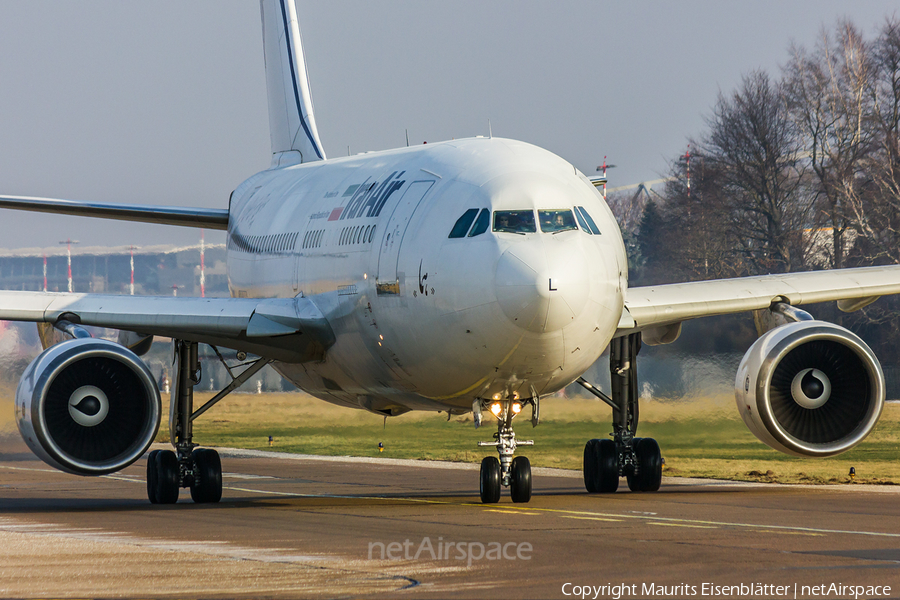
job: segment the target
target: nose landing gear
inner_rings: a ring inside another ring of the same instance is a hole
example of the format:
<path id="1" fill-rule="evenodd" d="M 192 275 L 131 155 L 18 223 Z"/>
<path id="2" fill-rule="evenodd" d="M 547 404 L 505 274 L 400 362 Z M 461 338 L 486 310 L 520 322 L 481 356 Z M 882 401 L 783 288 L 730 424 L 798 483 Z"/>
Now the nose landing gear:
<path id="1" fill-rule="evenodd" d="M 524 402 L 508 397 L 507 399 L 494 401 L 490 406 L 490 411 L 497 417 L 498 430 L 494 435 L 494 442 L 478 442 L 478 446 L 496 446 L 499 454 L 499 460 L 495 457 L 485 457 L 481 463 L 480 480 L 480 495 L 483 504 L 498 503 L 501 493 L 501 485 L 509 487 L 512 501 L 518 503 L 528 502 L 531 498 L 532 484 L 530 461 L 525 456 L 513 457 L 517 446 L 530 446 L 534 444 L 534 440 L 517 440 L 512 425 L 512 420 L 521 410 L 524 403 L 531 403 L 536 414 L 537 407 L 534 398 Z M 480 406 L 475 418 L 480 420 Z M 531 422 L 536 423 L 536 415 Z"/>

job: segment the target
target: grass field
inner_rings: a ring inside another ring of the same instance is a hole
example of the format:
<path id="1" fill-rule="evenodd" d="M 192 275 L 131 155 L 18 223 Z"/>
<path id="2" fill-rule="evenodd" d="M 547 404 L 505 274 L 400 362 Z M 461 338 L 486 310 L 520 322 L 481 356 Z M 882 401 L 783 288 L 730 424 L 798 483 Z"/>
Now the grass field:
<path id="1" fill-rule="evenodd" d="M 204 445 L 264 449 L 296 453 L 369 456 L 474 462 L 496 451 L 475 446 L 478 440 L 490 440 L 497 426 L 489 420 L 477 431 L 473 426 L 471 414 L 446 420 L 446 414 L 410 414 L 388 419 L 363 411 L 336 407 L 300 393 L 277 394 L 233 394 L 195 422 L 195 441 Z M 784 455 L 760 443 L 742 423 L 731 396 L 675 402 L 642 401 L 639 435 L 658 439 L 666 462 L 666 475 L 790 483 L 850 483 L 849 472 L 851 465 L 856 469 L 856 483 L 900 484 L 900 404 L 888 404 L 875 431 L 857 448 L 830 459 L 800 459 Z M 585 441 L 610 433 L 610 409 L 598 401 L 549 398 L 542 401 L 542 423 L 533 430 L 526 415 L 517 422 L 518 439 L 535 439 L 535 447 L 522 449 L 534 466 L 580 469 Z M 205 401 L 209 395 L 197 394 L 197 401 Z M 167 432 L 160 431 L 160 440 L 167 440 Z M 384 443 L 385 450 L 379 454 L 378 443 Z M 275 438 L 270 449 L 268 436 Z"/>

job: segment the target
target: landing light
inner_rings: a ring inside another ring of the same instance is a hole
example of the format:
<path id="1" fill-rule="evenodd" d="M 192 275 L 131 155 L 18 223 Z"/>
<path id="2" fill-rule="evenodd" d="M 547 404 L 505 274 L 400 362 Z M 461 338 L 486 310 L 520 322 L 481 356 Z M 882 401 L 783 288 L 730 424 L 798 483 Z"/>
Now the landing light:
<path id="1" fill-rule="evenodd" d="M 517 402 L 512 405 L 512 409 L 514 414 L 518 414 L 521 410 L 523 406 L 519 403 Z"/>
<path id="2" fill-rule="evenodd" d="M 500 400 L 501 396 L 501 394 L 497 393 L 493 395 L 493 399 L 496 400 Z"/>
<path id="3" fill-rule="evenodd" d="M 491 405 L 491 411 L 495 416 L 499 416 L 500 412 L 501 412 L 502 408 L 500 403 L 495 403 Z"/>

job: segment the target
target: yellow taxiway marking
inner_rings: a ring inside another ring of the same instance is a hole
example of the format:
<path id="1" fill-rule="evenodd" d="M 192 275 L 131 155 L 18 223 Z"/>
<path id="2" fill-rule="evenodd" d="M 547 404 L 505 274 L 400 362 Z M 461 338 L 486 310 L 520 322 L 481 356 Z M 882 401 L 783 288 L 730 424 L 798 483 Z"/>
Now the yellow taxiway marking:
<path id="1" fill-rule="evenodd" d="M 766 529 L 759 529 L 755 531 L 758 533 L 764 533 L 784 535 L 798 535 L 819 537 L 823 537 L 827 534 L 823 533 L 819 533 L 800 531 L 774 531 Z"/>
<path id="2" fill-rule="evenodd" d="M 486 508 L 488 509 L 484 509 L 484 512 L 490 512 L 506 514 L 513 514 L 517 515 L 521 514 L 528 515 L 535 515 L 540 514 L 532 511 L 526 512 L 511 510 L 490 508 Z"/>
<path id="3" fill-rule="evenodd" d="M 585 520 L 590 520 L 610 522 L 620 522 L 624 519 L 619 519 L 600 517 L 577 516 L 563 515 L 562 514 L 562 518 L 574 519 Z"/>
<path id="4" fill-rule="evenodd" d="M 629 519 L 642 521 L 657 525 L 674 525 L 704 527 L 727 527 L 744 528 L 767 533 L 804 534 L 823 536 L 828 534 L 869 536 L 874 537 L 900 538 L 900 533 L 853 530 L 844 530 L 781 525 L 702 520 L 671 517 L 662 517 L 654 515 L 610 513 L 544 508 L 532 506 L 509 506 L 492 510 L 503 512 L 515 512 L 535 515 L 542 513 L 570 518 L 580 517 L 590 520 L 606 519 L 620 521 Z M 223 486 L 227 490 L 285 497 L 308 498 L 325 498 L 367 500 L 429 504 L 454 505 L 464 507 L 477 507 L 484 510 L 484 504 L 479 503 L 429 499 L 375 496 L 361 496 L 341 494 L 309 494 L 273 491 L 239 487 Z M 2 469 L 62 473 L 51 469 L 37 469 L 0 465 Z M 125 477 L 115 477 L 123 481 L 144 484 L 144 479 Z"/>
<path id="5" fill-rule="evenodd" d="M 615 518 L 620 520 L 629 519 L 651 522 L 658 524 L 666 523 L 718 527 L 737 527 L 777 533 L 785 532 L 800 534 L 807 533 L 821 535 L 833 534 L 850 535 L 858 535 L 879 537 L 900 538 L 900 533 L 878 532 L 854 530 L 842 530 L 794 526 L 768 525 L 756 523 L 725 522 L 669 517 L 663 517 L 656 515 L 606 513 L 590 511 L 580 511 L 534 507 L 521 507 L 509 506 L 509 510 L 526 510 L 561 515 L 583 515 L 587 517 L 600 517 Z M 466 506 L 483 506 L 476 503 L 462 503 Z M 447 504 L 452 503 L 446 500 Z"/>
<path id="6" fill-rule="evenodd" d="M 54 469 L 30 468 L 20 467 L 13 467 L 4 465 L 0 467 L 1 468 L 9 470 L 22 471 L 43 472 L 59 474 L 66 474 L 61 471 Z"/>
<path id="7" fill-rule="evenodd" d="M 696 528 L 705 529 L 715 529 L 719 528 L 718 526 L 708 525 L 697 525 L 681 523 L 674 523 L 652 522 L 648 522 L 649 525 L 665 526 L 674 527 Z"/>
<path id="8" fill-rule="evenodd" d="M 703 528 L 734 527 L 745 528 L 767 533 L 804 534 L 823 536 L 828 534 L 857 535 L 879 537 L 900 538 L 900 533 L 877 532 L 852 530 L 838 530 L 792 526 L 770 525 L 755 523 L 725 522 L 663 517 L 656 515 L 607 513 L 588 511 L 580 511 L 534 507 L 505 506 L 501 509 L 485 509 L 484 504 L 468 502 L 455 502 L 447 500 L 437 500 L 418 498 L 408 498 L 327 494 L 308 494 L 273 491 L 225 486 L 227 490 L 301 498 L 326 498 L 387 501 L 429 504 L 454 505 L 468 507 L 475 507 L 491 511 L 533 515 L 542 513 L 553 514 L 566 518 L 579 518 L 590 520 L 622 521 L 629 519 L 647 522 L 651 524 Z M 143 480 L 129 480 L 143 484 Z"/>

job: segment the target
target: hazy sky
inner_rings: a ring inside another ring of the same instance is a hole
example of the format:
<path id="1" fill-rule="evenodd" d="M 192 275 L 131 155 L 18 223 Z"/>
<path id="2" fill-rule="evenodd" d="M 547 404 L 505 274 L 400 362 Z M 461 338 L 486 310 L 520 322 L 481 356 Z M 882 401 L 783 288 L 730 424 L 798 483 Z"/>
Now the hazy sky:
<path id="1" fill-rule="evenodd" d="M 494 135 L 529 141 L 559 154 L 590 176 L 606 154 L 617 167 L 609 172 L 611 185 L 625 185 L 664 176 L 670 160 L 683 152 L 688 137 L 698 135 L 719 91 L 731 91 L 744 73 L 759 67 L 774 73 L 787 60 L 790 41 L 812 46 L 823 25 L 831 28 L 840 16 L 851 17 L 870 37 L 898 5 L 889 1 L 702 2 L 496 1 L 299 1 L 300 20 L 320 136 L 329 156 L 403 146 L 407 127 L 412 143 L 487 134 L 490 119 Z M 256 0 L 156 0 L 149 2 L 0 0 L 0 189 L 1 193 L 101 201 L 225 207 L 229 192 L 245 178 L 268 166 L 270 153 L 259 8 Z M 93 245 L 195 243 L 199 230 L 4 211 L 0 213 L 0 247 L 50 246 L 68 237 Z M 225 241 L 222 233 L 208 232 L 208 241 Z"/>

